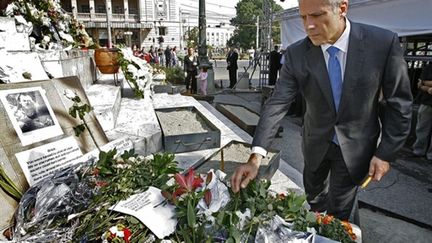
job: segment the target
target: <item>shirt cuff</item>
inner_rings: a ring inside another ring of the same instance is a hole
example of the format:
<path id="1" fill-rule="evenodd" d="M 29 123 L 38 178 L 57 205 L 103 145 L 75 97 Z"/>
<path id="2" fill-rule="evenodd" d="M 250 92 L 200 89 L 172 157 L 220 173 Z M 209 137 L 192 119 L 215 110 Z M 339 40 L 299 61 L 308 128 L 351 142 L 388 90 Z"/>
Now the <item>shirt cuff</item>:
<path id="1" fill-rule="evenodd" d="M 267 153 L 267 152 L 268 151 L 263 148 L 259 146 L 253 146 L 251 150 L 251 153 L 256 153 L 262 155 L 264 157 L 266 157 Z"/>

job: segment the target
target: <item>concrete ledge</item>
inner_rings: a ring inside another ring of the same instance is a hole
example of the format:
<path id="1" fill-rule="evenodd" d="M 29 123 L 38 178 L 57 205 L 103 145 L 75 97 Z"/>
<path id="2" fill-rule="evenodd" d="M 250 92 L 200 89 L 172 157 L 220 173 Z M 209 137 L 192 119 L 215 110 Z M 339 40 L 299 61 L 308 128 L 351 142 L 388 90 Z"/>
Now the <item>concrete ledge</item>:
<path id="1" fill-rule="evenodd" d="M 82 85 L 84 89 L 88 89 L 94 82 L 97 76 L 97 72 L 96 67 L 92 58 L 92 52 L 75 49 L 65 51 L 37 51 L 45 70 L 55 78 L 65 77 L 70 76 L 78 76 Z"/>
<path id="2" fill-rule="evenodd" d="M 85 91 L 87 95 L 91 105 L 94 109 L 94 113 L 95 113 L 98 120 L 104 131 L 108 131 L 113 129 L 116 127 L 117 119 L 119 114 L 121 101 L 120 88 L 115 86 L 107 85 L 93 85 Z"/>

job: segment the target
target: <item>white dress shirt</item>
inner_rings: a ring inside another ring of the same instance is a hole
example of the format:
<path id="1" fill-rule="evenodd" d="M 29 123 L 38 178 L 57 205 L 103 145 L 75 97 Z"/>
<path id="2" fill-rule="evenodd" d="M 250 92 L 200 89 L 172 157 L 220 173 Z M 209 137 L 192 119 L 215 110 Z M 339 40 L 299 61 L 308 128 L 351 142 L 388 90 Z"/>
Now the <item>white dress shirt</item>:
<path id="1" fill-rule="evenodd" d="M 332 45 L 327 43 L 320 46 L 324 57 L 327 69 L 328 69 L 328 66 L 329 54 L 326 50 L 331 46 L 337 47 L 339 50 L 338 54 L 337 52 L 337 57 L 340 63 L 342 72 L 342 82 L 343 82 L 345 71 L 346 62 L 349 43 L 349 38 L 351 27 L 350 21 L 346 18 L 345 17 L 346 26 L 344 31 L 337 41 Z M 266 149 L 263 148 L 259 146 L 255 146 L 251 148 L 251 153 L 256 153 L 261 155 L 265 157 L 267 153 Z"/>

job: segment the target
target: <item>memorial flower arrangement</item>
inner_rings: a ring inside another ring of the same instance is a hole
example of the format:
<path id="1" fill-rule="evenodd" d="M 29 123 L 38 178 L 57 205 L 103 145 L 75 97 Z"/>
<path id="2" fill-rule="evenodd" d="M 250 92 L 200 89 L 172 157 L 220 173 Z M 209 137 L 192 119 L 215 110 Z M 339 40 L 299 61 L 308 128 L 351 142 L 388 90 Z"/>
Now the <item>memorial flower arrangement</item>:
<path id="1" fill-rule="evenodd" d="M 58 241 L 91 242 L 95 241 L 112 242 L 159 242 L 148 228 L 136 218 L 112 211 L 110 207 L 132 196 L 146 191 L 151 186 L 160 188 L 165 201 L 152 207 L 163 207 L 171 203 L 175 208 L 175 215 L 177 222 L 175 231 L 164 239 L 173 242 L 195 243 L 200 242 L 247 242 L 254 241 L 256 237 L 266 237 L 283 242 L 292 238 L 308 237 L 310 233 L 299 233 L 295 231 L 314 232 L 342 242 L 353 242 L 355 237 L 349 224 L 336 219 L 332 216 L 308 212 L 305 206 L 305 195 L 298 195 L 293 192 L 286 194 L 277 194 L 269 190 L 270 182 L 266 180 L 255 180 L 237 194 L 232 192 L 223 172 L 210 170 L 207 174 L 197 174 L 192 168 L 181 174 L 173 154 L 155 154 L 149 157 L 139 156 L 132 150 L 118 154 L 115 149 L 107 152 L 101 151 L 99 157 L 57 173 L 51 178 L 44 180 L 30 188 L 22 198 L 17 213 L 13 241 L 32 241 L 47 242 Z M 72 99 L 76 101 L 70 111 L 87 114 L 92 108 L 83 108 L 81 98 L 78 103 L 76 94 Z M 274 221 L 280 217 L 285 225 L 275 225 Z"/>
<path id="2" fill-rule="evenodd" d="M 69 46 L 78 47 L 89 47 L 94 45 L 92 38 L 87 33 L 85 30 L 84 25 L 71 17 L 62 9 L 59 2 L 54 0 L 32 0 L 28 1 L 22 0 L 15 0 L 9 4 L 4 12 L 6 16 L 15 17 L 18 23 L 24 26 L 27 32 L 31 33 L 31 38 L 36 44 L 36 49 L 62 49 Z"/>
<path id="3" fill-rule="evenodd" d="M 130 86 L 134 91 L 135 97 L 140 98 L 144 98 L 144 89 L 151 83 L 152 79 L 151 75 L 152 71 L 152 67 L 145 61 L 133 55 L 131 48 L 120 47 L 119 49 L 118 62 L 123 73 L 125 78 Z"/>

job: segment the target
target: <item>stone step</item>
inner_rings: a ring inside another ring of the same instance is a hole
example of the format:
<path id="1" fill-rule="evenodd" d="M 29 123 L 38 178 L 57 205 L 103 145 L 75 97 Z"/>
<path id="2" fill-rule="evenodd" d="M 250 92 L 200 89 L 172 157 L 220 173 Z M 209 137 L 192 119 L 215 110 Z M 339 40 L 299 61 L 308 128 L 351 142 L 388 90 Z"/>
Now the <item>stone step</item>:
<path id="1" fill-rule="evenodd" d="M 95 84 L 89 87 L 86 91 L 89 100 L 91 105 L 94 109 L 94 113 L 95 113 L 98 120 L 104 131 L 106 132 L 115 128 L 120 109 L 121 97 L 120 92 L 120 88 L 112 85 Z"/>
<path id="2" fill-rule="evenodd" d="M 143 99 L 136 99 L 122 98 L 121 100 L 120 111 L 117 118 L 117 123 L 115 128 L 105 133 L 110 141 L 126 136 L 130 138 L 134 144 L 135 152 L 144 155 L 148 155 L 162 150 L 162 133 L 155 113 L 153 107 L 151 99 L 147 96 Z"/>

